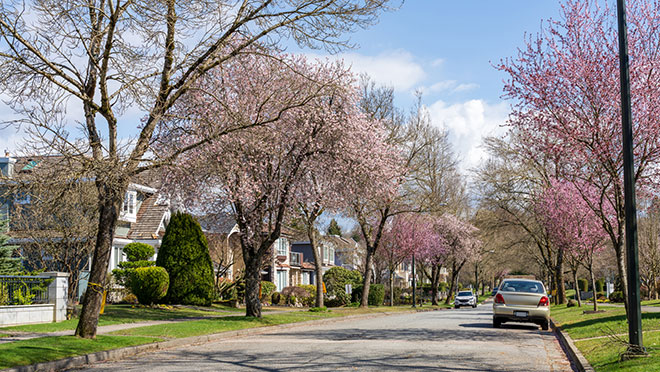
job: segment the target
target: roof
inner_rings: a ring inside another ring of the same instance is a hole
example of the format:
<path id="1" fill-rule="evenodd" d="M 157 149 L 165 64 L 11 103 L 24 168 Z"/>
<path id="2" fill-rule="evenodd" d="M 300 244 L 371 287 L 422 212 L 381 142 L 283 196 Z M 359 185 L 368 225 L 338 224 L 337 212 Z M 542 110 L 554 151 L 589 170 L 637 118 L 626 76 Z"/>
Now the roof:
<path id="1" fill-rule="evenodd" d="M 142 240 L 159 239 L 159 229 L 166 213 L 169 211 L 169 206 L 165 203 L 158 203 L 158 195 L 152 195 L 143 201 L 136 216 L 136 222 L 132 223 L 127 236 L 130 239 Z"/>

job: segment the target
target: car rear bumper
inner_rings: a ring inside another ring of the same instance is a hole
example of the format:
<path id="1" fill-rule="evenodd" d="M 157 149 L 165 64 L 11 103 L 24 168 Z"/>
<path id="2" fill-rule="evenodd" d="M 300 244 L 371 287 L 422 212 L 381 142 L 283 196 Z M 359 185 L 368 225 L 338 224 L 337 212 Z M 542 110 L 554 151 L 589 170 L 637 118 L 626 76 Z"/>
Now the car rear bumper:
<path id="1" fill-rule="evenodd" d="M 503 306 L 493 306 L 493 319 L 500 319 L 501 321 L 524 322 L 535 323 L 539 324 L 549 320 L 550 312 L 549 307 L 538 307 L 534 308 L 522 307 L 509 307 L 505 305 Z M 527 316 L 518 316 L 522 311 Z"/>

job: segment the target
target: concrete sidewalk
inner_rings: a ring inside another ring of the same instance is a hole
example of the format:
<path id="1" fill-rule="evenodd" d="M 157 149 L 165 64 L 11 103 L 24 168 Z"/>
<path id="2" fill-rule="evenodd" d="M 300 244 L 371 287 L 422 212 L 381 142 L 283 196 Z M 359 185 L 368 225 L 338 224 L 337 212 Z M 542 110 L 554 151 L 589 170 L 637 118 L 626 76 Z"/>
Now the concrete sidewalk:
<path id="1" fill-rule="evenodd" d="M 215 319 L 219 318 L 244 315 L 241 313 L 229 312 L 224 314 L 220 315 L 180 318 L 167 320 L 158 320 L 129 323 L 125 323 L 101 326 L 97 327 L 97 335 L 107 334 L 117 331 L 148 326 L 183 322 L 210 319 Z M 0 344 L 43 337 L 66 336 L 73 336 L 76 330 L 68 330 L 53 332 L 34 332 L 12 331 L 10 330 L 4 331 L 0 327 L 0 333 L 4 333 L 9 334 L 9 337 L 0 337 Z M 298 311 L 300 310 L 284 310 L 280 311 L 270 311 L 265 314 L 274 314 L 285 313 Z"/>

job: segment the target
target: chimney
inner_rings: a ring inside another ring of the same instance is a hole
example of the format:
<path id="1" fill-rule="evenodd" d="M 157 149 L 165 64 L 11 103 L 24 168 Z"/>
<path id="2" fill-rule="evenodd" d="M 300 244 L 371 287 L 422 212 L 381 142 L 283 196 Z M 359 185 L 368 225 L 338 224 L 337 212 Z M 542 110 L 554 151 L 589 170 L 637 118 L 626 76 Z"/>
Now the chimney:
<path id="1" fill-rule="evenodd" d="M 16 159 L 11 157 L 9 151 L 5 149 L 5 157 L 0 157 L 0 172 L 3 177 L 9 177 L 9 178 L 13 177 L 14 171 L 14 166 L 16 162 Z"/>

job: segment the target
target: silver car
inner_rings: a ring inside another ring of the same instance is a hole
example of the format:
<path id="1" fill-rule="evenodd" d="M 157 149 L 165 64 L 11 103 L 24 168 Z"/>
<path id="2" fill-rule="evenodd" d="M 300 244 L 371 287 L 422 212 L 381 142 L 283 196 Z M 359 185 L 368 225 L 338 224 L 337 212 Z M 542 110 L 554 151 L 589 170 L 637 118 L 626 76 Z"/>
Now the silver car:
<path id="1" fill-rule="evenodd" d="M 505 279 L 501 284 L 495 298 L 493 305 L 493 326 L 498 329 L 503 322 L 519 322 L 534 323 L 540 325 L 543 330 L 548 330 L 550 313 L 549 300 L 544 286 L 542 282 L 536 280 L 522 279 Z"/>
<path id="2" fill-rule="evenodd" d="M 475 294 L 471 291 L 461 291 L 459 292 L 458 292 L 455 298 L 454 305 L 455 308 L 459 308 L 462 306 L 470 306 L 474 308 L 477 306 L 477 300 Z"/>

